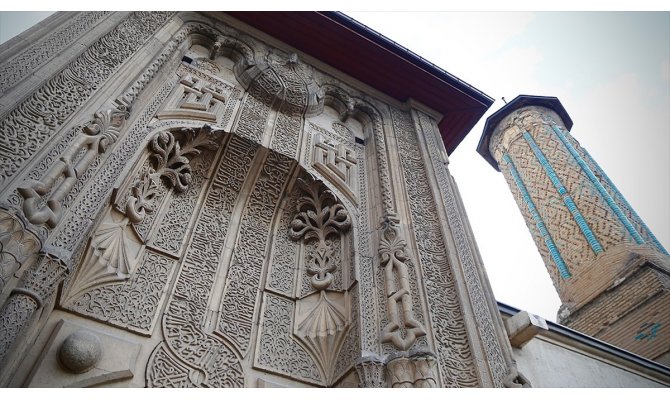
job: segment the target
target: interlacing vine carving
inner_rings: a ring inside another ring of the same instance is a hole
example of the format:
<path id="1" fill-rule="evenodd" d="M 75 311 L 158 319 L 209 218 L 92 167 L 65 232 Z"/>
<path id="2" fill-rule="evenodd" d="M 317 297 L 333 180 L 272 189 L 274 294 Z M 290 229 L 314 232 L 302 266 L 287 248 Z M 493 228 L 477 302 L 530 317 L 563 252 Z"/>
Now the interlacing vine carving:
<path id="1" fill-rule="evenodd" d="M 61 221 L 63 212 L 61 203 L 82 176 L 95 160 L 98 154 L 105 153 L 118 138 L 121 129 L 129 115 L 129 109 L 124 105 L 118 104 L 113 108 L 95 113 L 95 119 L 82 128 L 83 133 L 76 138 L 74 143 L 70 146 L 60 155 L 59 160 L 52 164 L 40 180 L 28 179 L 18 187 L 17 191 L 24 198 L 23 211 L 26 217 L 32 224 L 39 225 L 45 224 L 52 229 Z"/>
<path id="2" fill-rule="evenodd" d="M 167 187 L 178 193 L 186 191 L 193 178 L 190 160 L 201 153 L 205 149 L 213 149 L 217 146 L 212 134 L 212 129 L 208 124 L 199 129 L 181 129 L 180 134 L 180 139 L 176 138 L 172 132 L 164 131 L 157 133 L 150 141 L 148 147 L 151 153 L 150 158 L 152 165 L 150 171 L 143 172 L 138 181 L 132 186 L 130 195 L 125 207 L 125 213 L 133 224 L 137 224 L 143 221 L 147 213 L 153 212 L 153 206 L 152 201 L 156 195 L 159 187 L 159 180 L 163 180 Z"/>
<path id="3" fill-rule="evenodd" d="M 381 266 L 384 270 L 388 309 L 389 313 L 389 322 L 382 330 L 382 342 L 390 342 L 399 349 L 408 350 L 417 338 L 426 334 L 425 328 L 413 317 L 409 277 L 406 262 L 408 258 L 405 253 L 406 241 L 401 237 L 398 226 L 399 219 L 392 215 L 386 218 L 382 239 L 379 245 L 379 250 Z"/>
<path id="4" fill-rule="evenodd" d="M 318 241 L 313 257 L 307 261 L 307 273 L 312 276 L 311 281 L 312 286 L 318 290 L 324 290 L 332 283 L 333 277 L 332 273 L 337 266 L 332 262 L 333 252 L 332 246 L 328 244 L 327 237 L 332 234 L 345 233 L 351 226 L 351 217 L 344 207 L 338 201 L 335 195 L 319 181 L 309 181 L 299 178 L 297 183 L 306 195 L 301 197 L 298 201 L 297 208 L 298 212 L 291 223 L 289 230 L 289 236 L 294 242 L 303 238 L 305 242 L 312 240 Z"/>

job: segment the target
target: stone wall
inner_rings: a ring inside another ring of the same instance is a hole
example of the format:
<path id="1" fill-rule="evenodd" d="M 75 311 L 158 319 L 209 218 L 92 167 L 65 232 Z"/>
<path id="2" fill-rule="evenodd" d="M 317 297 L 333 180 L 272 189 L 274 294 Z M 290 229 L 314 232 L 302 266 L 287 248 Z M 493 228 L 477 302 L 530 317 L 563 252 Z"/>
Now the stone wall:
<path id="1" fill-rule="evenodd" d="M 401 104 L 328 67 L 299 54 L 222 13 L 75 13 L 54 19 L 54 27 L 35 42 L 61 45 L 60 53 L 24 49 L 13 57 L 38 72 L 33 75 L 17 70 L 16 79 L 5 85 L 0 120 L 2 127 L 0 205 L 1 273 L 0 380 L 4 386 L 72 386 L 229 387 L 312 386 L 441 387 L 502 386 L 510 374 L 511 354 L 462 206 L 449 172 L 434 113 L 415 103 Z"/>

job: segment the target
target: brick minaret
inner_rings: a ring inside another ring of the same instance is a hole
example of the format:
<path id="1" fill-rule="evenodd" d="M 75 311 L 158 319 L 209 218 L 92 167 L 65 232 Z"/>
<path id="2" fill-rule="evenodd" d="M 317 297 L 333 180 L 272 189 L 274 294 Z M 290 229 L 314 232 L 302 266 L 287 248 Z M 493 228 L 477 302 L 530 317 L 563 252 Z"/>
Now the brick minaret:
<path id="1" fill-rule="evenodd" d="M 521 95 L 517 97 L 488 118 L 477 151 L 497 170 L 502 172 L 523 215 L 562 302 L 558 317 L 560 322 L 572 328 L 663 364 L 670 365 L 670 256 L 588 153 L 569 133 L 573 122 L 557 98 Z"/>

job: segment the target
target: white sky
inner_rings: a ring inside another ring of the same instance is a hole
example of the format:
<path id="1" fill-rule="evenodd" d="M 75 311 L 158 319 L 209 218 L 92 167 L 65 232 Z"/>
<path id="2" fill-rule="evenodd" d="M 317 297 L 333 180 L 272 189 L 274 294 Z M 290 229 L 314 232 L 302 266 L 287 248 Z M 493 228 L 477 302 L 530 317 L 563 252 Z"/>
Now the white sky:
<path id="1" fill-rule="evenodd" d="M 503 105 L 502 97 L 509 101 L 520 94 L 554 96 L 558 97 L 574 121 L 572 133 L 602 167 L 666 249 L 670 249 L 670 84 L 670 13 L 540 12 L 344 12 L 496 99 L 492 107 L 451 156 L 450 168 L 458 183 L 496 298 L 500 301 L 542 316 L 553 321 L 560 302 L 516 204 L 501 173 L 494 170 L 475 150 L 485 119 Z M 31 21 L 28 15 L 0 12 L 0 43 L 43 18 L 44 13 Z M 344 2 L 326 8 L 365 9 L 356 2 Z M 66 9 L 90 8 L 90 4 L 77 6 Z M 648 8 L 650 3 L 643 1 L 638 6 Z M 614 1 L 613 6 L 627 8 Z M 168 4 L 169 9 L 180 9 Z"/>

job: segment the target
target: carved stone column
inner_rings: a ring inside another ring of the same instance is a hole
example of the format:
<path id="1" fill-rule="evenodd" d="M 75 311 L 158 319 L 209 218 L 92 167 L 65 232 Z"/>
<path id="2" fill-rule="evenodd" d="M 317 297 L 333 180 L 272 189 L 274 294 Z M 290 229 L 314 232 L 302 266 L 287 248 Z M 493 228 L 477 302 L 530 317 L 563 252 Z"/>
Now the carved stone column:
<path id="1" fill-rule="evenodd" d="M 43 307 L 47 299 L 51 296 L 64 277 L 67 268 L 61 260 L 46 253 L 39 262 L 26 272 L 21 282 L 12 292 L 0 311 L 0 366 L 4 369 L 0 372 L 4 378 L 9 373 L 5 369 L 8 365 L 8 355 L 18 342 L 30 323 L 36 311 Z"/>

